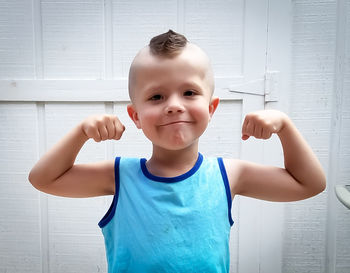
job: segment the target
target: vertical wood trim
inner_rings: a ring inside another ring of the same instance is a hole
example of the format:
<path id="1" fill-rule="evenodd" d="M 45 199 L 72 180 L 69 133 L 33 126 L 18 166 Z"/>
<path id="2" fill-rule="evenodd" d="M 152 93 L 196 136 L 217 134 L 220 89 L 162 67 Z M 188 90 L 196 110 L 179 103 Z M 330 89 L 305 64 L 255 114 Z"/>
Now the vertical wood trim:
<path id="1" fill-rule="evenodd" d="M 247 272 L 261 272 L 261 246 L 262 240 L 261 235 L 262 220 L 262 209 L 263 201 L 257 199 L 241 196 L 239 196 L 239 235 L 238 258 L 238 268 L 237 272 L 243 273 Z M 251 139 L 247 142 L 241 141 L 241 159 L 259 163 L 263 163 L 263 143 L 261 140 Z M 264 100 L 263 96 L 245 95 L 242 102 L 242 121 L 249 112 L 259 109 L 264 106 Z"/>
<path id="2" fill-rule="evenodd" d="M 265 109 L 280 109 L 288 112 L 288 99 L 290 79 L 290 59 L 291 15 L 291 3 L 286 3 L 286 1 L 274 0 L 269 0 L 267 4 L 267 32 L 265 78 L 269 75 L 271 71 L 280 71 L 278 89 L 279 97 L 277 102 L 265 102 Z M 283 245 L 284 215 L 285 203 L 263 202 L 262 206 L 263 224 L 261 227 L 261 250 L 260 254 L 261 268 L 261 273 L 267 273 L 271 272 L 278 273 L 282 273 L 283 261 Z M 282 149 L 280 139 L 275 135 L 268 141 L 263 143 L 264 164 L 283 167 L 284 166 Z"/>
<path id="3" fill-rule="evenodd" d="M 113 142 L 115 141 L 111 140 L 105 142 L 105 159 L 109 160 L 114 159 L 115 154 Z M 105 111 L 107 114 L 114 115 L 114 103 L 112 102 L 105 102 Z"/>
<path id="4" fill-rule="evenodd" d="M 178 32 L 182 34 L 185 34 L 185 1 L 183 0 L 178 0 L 177 3 L 177 24 Z"/>
<path id="5" fill-rule="evenodd" d="M 48 198 L 46 194 L 40 192 L 39 198 L 39 202 L 40 228 L 40 239 L 41 261 L 41 265 L 42 273 L 49 273 L 49 235 L 48 228 L 49 230 L 48 223 Z M 38 153 L 40 158 L 45 152 L 47 140 L 46 137 L 45 112 L 45 102 L 36 102 L 37 110 L 38 132 Z"/>
<path id="6" fill-rule="evenodd" d="M 115 145 L 114 144 L 115 140 L 104 141 L 105 149 L 105 159 L 108 160 L 114 160 L 115 156 L 115 148 L 114 150 Z M 115 115 L 114 110 L 115 112 L 114 102 L 105 102 L 105 111 L 106 113 L 111 115 Z M 111 202 L 110 197 L 104 196 L 106 197 L 103 197 L 104 201 L 104 205 L 107 209 L 109 207 Z"/>
<path id="7" fill-rule="evenodd" d="M 242 62 L 241 75 L 244 76 L 246 82 L 252 81 L 263 78 L 263 74 L 266 66 L 266 49 L 268 13 L 268 0 L 245 0 L 243 8 L 243 25 L 242 56 Z M 262 46 L 256 46 L 256 41 L 259 40 Z"/>
<path id="8" fill-rule="evenodd" d="M 265 52 L 265 83 L 266 81 L 266 75 L 268 68 L 268 50 L 270 41 L 269 36 L 270 20 L 270 0 L 267 0 L 266 18 L 266 35 Z"/>
<path id="9" fill-rule="evenodd" d="M 240 75 L 244 75 L 245 65 L 245 48 L 246 32 L 244 31 L 246 27 L 246 1 L 244 1 L 243 4 L 242 13 L 243 11 L 242 21 L 242 25 L 241 23 L 242 29 L 242 39 L 241 54 L 242 58 L 240 70 Z"/>
<path id="10" fill-rule="evenodd" d="M 33 0 L 32 4 L 33 10 L 32 9 L 33 21 L 33 30 L 34 40 L 33 38 L 34 55 L 35 71 L 36 79 L 43 79 L 44 75 L 43 62 L 43 52 L 42 47 L 43 49 L 42 32 L 42 20 L 41 5 L 41 1 L 39 0 Z"/>
<path id="11" fill-rule="evenodd" d="M 113 7 L 112 0 L 104 0 L 104 33 L 105 55 L 104 53 L 105 58 L 105 62 L 104 69 L 105 79 L 109 80 L 113 78 L 113 32 L 112 13 Z"/>
<path id="12" fill-rule="evenodd" d="M 33 41 L 34 53 L 35 73 L 36 79 L 44 79 L 43 51 L 42 26 L 42 17 L 41 0 L 33 0 L 32 4 L 33 8 L 32 12 L 33 16 L 33 33 L 34 37 Z M 48 223 L 48 201 L 47 197 L 44 193 L 40 192 L 39 195 L 39 213 L 40 239 L 41 265 L 41 273 L 49 273 L 49 246 Z M 37 145 L 39 158 L 45 153 L 46 149 L 46 137 L 45 114 L 45 102 L 36 102 L 37 113 L 38 135 L 38 141 Z"/>
<path id="13" fill-rule="evenodd" d="M 332 115 L 330 133 L 329 157 L 328 172 L 328 189 L 327 210 L 326 233 L 326 263 L 325 268 L 328 273 L 334 273 L 336 270 L 336 237 L 337 215 L 337 201 L 334 191 L 334 187 L 337 183 L 339 161 L 340 143 L 342 120 L 341 113 L 342 109 L 343 93 L 344 70 L 344 66 L 346 51 L 345 45 L 346 39 L 346 4 L 344 0 L 337 0 L 337 9 L 336 42 L 334 76 L 334 85 L 332 107 Z"/>

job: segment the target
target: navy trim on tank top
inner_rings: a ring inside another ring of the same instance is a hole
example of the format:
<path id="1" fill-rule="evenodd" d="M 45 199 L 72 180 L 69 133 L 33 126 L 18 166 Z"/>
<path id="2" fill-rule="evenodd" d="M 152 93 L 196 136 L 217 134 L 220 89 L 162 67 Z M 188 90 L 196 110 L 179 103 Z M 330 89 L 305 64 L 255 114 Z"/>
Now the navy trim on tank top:
<path id="1" fill-rule="evenodd" d="M 187 172 L 181 175 L 174 177 L 164 177 L 156 176 L 150 173 L 147 168 L 146 165 L 146 159 L 144 158 L 140 159 L 140 163 L 142 171 L 145 176 L 151 180 L 158 182 L 168 183 L 179 182 L 184 180 L 193 175 L 200 167 L 203 161 L 203 157 L 202 154 L 198 153 L 198 157 L 196 162 L 194 166 Z"/>
<path id="2" fill-rule="evenodd" d="M 159 182 L 164 182 L 168 183 L 177 182 L 184 180 L 192 175 L 198 170 L 201 165 L 203 161 L 203 157 L 199 152 L 198 158 L 193 168 L 184 174 L 174 177 L 163 177 L 155 176 L 148 172 L 145 164 L 147 159 L 140 159 L 141 169 L 145 176 L 152 180 Z M 101 229 L 108 224 L 113 217 L 115 213 L 118 201 L 120 184 L 119 177 L 119 173 L 120 157 L 116 157 L 114 165 L 115 179 L 115 192 L 112 203 L 106 214 L 103 217 L 98 224 Z M 220 170 L 223 180 L 226 192 L 228 207 L 228 217 L 230 225 L 232 226 L 234 222 L 232 219 L 231 211 L 232 203 L 232 199 L 228 180 L 224 164 L 222 158 L 217 158 Z"/>
<path id="3" fill-rule="evenodd" d="M 231 211 L 232 205 L 232 200 L 230 188 L 229 183 L 227 176 L 226 170 L 222 158 L 217 158 L 219 165 L 221 173 L 224 183 L 227 197 L 228 209 L 228 217 L 230 225 L 232 226 L 234 222 L 232 219 Z"/>
<path id="4" fill-rule="evenodd" d="M 120 182 L 119 179 L 119 173 L 120 157 L 116 157 L 115 160 L 114 166 L 115 178 L 115 192 L 112 203 L 109 209 L 102 219 L 100 221 L 98 224 L 100 228 L 102 228 L 108 224 L 109 222 L 113 217 L 114 216 L 118 201 L 119 193 Z"/>

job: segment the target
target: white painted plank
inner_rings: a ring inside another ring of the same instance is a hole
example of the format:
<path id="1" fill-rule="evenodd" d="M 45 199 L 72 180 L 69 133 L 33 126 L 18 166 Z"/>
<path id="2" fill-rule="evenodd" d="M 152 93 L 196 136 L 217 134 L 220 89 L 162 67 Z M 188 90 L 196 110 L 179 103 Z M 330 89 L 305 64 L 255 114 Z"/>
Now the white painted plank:
<path id="1" fill-rule="evenodd" d="M 32 15 L 32 5 L 31 1 L 23 0 L 19 0 L 15 1 L 1 1 L 0 4 L 0 53 L 0 79 L 10 79 L 14 78 L 21 79 L 26 79 L 35 77 L 35 72 L 33 56 L 34 51 L 33 46 L 32 24 L 33 20 Z"/>
<path id="2" fill-rule="evenodd" d="M 104 70 L 105 79 L 109 80 L 113 78 L 113 38 L 112 15 L 113 11 L 112 0 L 105 0 L 104 3 L 103 15 L 104 19 L 104 58 L 105 68 L 104 66 L 105 72 Z"/>
<path id="3" fill-rule="evenodd" d="M 106 271 L 106 263 L 104 250 L 103 237 L 97 224 L 106 212 L 108 208 L 109 204 L 105 201 L 106 197 L 83 199 L 64 198 L 48 196 L 48 206 L 49 262 L 50 272 L 78 272 L 84 269 L 84 272 L 89 272 Z M 103 114 L 106 106 L 102 103 L 48 103 L 45 107 L 45 111 L 48 147 L 50 147 L 60 139 L 70 130 L 85 118 L 94 114 Z M 90 139 L 83 147 L 77 157 L 76 163 L 101 161 L 105 159 L 105 149 L 106 143 L 96 143 Z"/>
<path id="4" fill-rule="evenodd" d="M 265 109 L 278 109 L 288 113 L 288 109 L 290 89 L 290 77 L 291 45 L 290 41 L 291 33 L 291 23 L 292 19 L 291 14 L 291 5 L 290 1 L 270 0 L 268 3 L 268 25 L 267 40 L 266 71 L 279 71 L 279 78 L 277 94 L 278 100 L 275 102 L 269 102 L 265 104 Z M 260 273 L 267 273 L 273 272 L 278 273 L 282 272 L 284 224 L 284 203 L 268 202 L 262 202 L 262 217 L 261 234 Z M 279 138 L 274 134 L 271 139 L 264 142 L 264 164 L 284 167 L 283 150 Z"/>
<path id="5" fill-rule="evenodd" d="M 341 96 L 335 105 L 339 107 L 336 110 L 339 115 L 338 126 L 340 125 L 339 131 L 339 139 L 338 164 L 335 184 L 350 185 L 350 101 L 350 27 L 350 1 L 338 1 L 338 21 L 341 20 L 338 24 L 338 40 L 337 61 L 335 79 L 337 81 L 336 86 L 338 92 L 341 91 Z M 341 203 L 335 208 L 337 209 L 336 230 L 336 273 L 345 273 L 350 272 L 350 210 L 346 209 Z"/>
<path id="6" fill-rule="evenodd" d="M 245 77 L 245 81 L 248 82 L 253 81 L 257 79 L 264 78 L 267 62 L 266 64 L 267 40 L 268 6 L 268 1 L 266 0 L 261 1 L 257 0 L 246 0 L 244 8 L 244 45 L 242 55 L 243 60 L 241 74 Z"/>
<path id="7" fill-rule="evenodd" d="M 35 104 L 31 103 L 12 103 L 8 104 L 0 103 L 0 110 L 0 149 L 1 153 L 0 162 L 0 213 L 1 217 L 0 226 L 0 272 L 40 272 L 41 268 L 40 241 L 40 230 L 39 197 L 38 193 L 30 184 L 27 180 L 28 173 L 37 158 L 37 134 L 36 111 Z"/>
<path id="8" fill-rule="evenodd" d="M 97 158 L 112 157 L 115 153 L 106 151 L 108 145 L 121 155 L 126 155 L 137 146 L 136 153 L 148 155 L 150 145 L 132 123 L 127 115 L 125 107 L 128 100 L 126 78 L 130 63 L 136 51 L 147 43 L 150 37 L 171 28 L 182 31 L 209 52 L 218 77 L 216 94 L 227 99 L 221 106 L 240 103 L 242 95 L 228 93 L 229 84 L 243 83 L 249 78 L 261 77 L 254 70 L 260 60 L 249 54 L 248 46 L 257 51 L 257 44 L 263 40 L 251 34 L 255 31 L 254 27 L 265 28 L 261 23 L 266 19 L 259 14 L 249 13 L 252 1 L 211 1 L 165 1 L 160 6 L 147 4 L 143 1 L 107 1 L 113 9 L 108 20 L 113 20 L 109 30 L 105 29 L 103 2 L 97 0 L 67 1 L 46 0 L 42 2 L 44 25 L 44 73 L 46 78 L 59 79 L 94 79 L 90 81 L 22 81 L 18 79 L 35 79 L 33 55 L 32 18 L 31 1 L 3 1 L 0 5 L 0 33 L 5 39 L 0 41 L 0 79 L 15 79 L 0 82 L 0 100 L 6 104 L 10 101 L 102 101 L 116 102 L 112 110 L 125 121 L 127 129 L 125 136 L 120 142 L 110 142 L 101 149 L 91 143 L 91 153 L 86 151 L 80 160 L 90 160 L 90 154 L 97 152 Z M 293 1 L 293 56 L 292 60 L 293 74 L 290 97 L 291 115 L 320 158 L 324 168 L 328 168 L 329 132 L 333 91 L 335 20 L 335 1 L 303 1 Z M 1 210 L 1 215 L 10 220 L 0 224 L 2 234 L 17 236 L 25 241 L 23 252 L 19 252 L 19 241 L 11 241 L 6 237 L 0 247 L 0 269 L 5 269 L 9 272 L 40 272 L 40 259 L 37 255 L 38 228 L 36 222 L 15 223 L 10 215 L 23 213 L 22 206 L 28 207 L 28 213 L 35 209 L 34 219 L 38 219 L 39 213 L 32 202 L 38 202 L 37 193 L 28 183 L 23 187 L 24 172 L 16 173 L 19 169 L 28 170 L 34 162 L 36 148 L 34 130 L 25 129 L 28 140 L 17 137 L 19 128 L 8 127 L 17 141 L 5 140 L 5 145 L 1 146 L 1 153 L 5 152 L 9 159 L 3 159 L 0 175 L 1 187 L 0 202 L 14 210 Z M 283 272 L 323 272 L 325 256 L 325 199 L 334 192 L 330 188 L 327 193 L 313 199 L 287 205 L 285 219 L 283 258 Z M 87 272 L 106 271 L 100 263 L 86 264 L 90 254 L 83 251 L 93 246 L 102 247 L 101 236 L 93 237 L 98 230 L 87 227 L 92 219 L 88 217 L 79 220 L 87 224 L 80 228 L 84 234 L 79 240 L 73 233 L 78 223 L 73 221 L 79 210 L 90 205 L 85 203 L 50 199 L 52 214 L 59 205 L 56 216 L 50 214 L 52 237 L 54 244 L 55 258 L 50 265 L 51 272 Z M 339 204 L 336 208 L 337 216 L 336 269 L 342 273 L 349 272 L 349 213 Z M 349 101 L 345 97 L 341 111 L 342 119 L 338 181 L 346 181 L 349 176 Z M 33 103 L 29 110 L 25 104 L 9 103 L 0 114 L 1 124 L 14 123 L 22 128 L 28 125 L 16 120 L 23 109 L 31 118 L 37 114 Z M 273 252 L 262 253 L 267 240 L 269 233 L 260 222 L 260 228 L 251 228 L 258 233 L 252 240 L 260 240 L 260 261 L 252 259 L 253 266 L 260 263 L 260 270 L 264 270 L 264 253 L 272 260 L 274 248 L 266 249 Z M 92 214 L 91 218 L 102 216 L 111 201 L 99 200 L 93 204 L 104 208 Z M 283 53 L 276 48 L 267 56 L 269 65 Z M 254 242 L 250 242 L 240 255 L 259 255 L 258 251 L 249 252 Z M 60 136 L 58 129 L 50 128 L 50 144 Z M 27 149 L 20 160 L 11 154 L 17 149 Z M 344 91 L 350 88 L 348 66 L 344 78 Z M 3 251 L 5 248 L 25 258 L 23 263 L 18 263 L 18 258 Z M 254 8 L 255 13 L 264 9 L 266 1 L 260 1 Z M 69 216 L 64 216 L 68 203 L 76 207 Z M 88 110 L 81 104 L 83 112 L 68 110 L 81 118 Z M 226 107 L 223 116 L 233 114 L 238 109 Z M 23 234 L 19 228 L 24 223 L 29 233 Z M 240 266 L 233 256 L 232 271 Z M 105 112 L 103 104 L 91 111 Z M 60 114 L 64 104 L 52 108 Z M 95 23 L 95 28 L 86 28 L 87 23 Z M 65 255 L 72 255 L 74 250 L 77 255 L 67 260 Z M 239 240 L 238 233 L 234 233 L 234 243 Z M 261 208 L 262 216 L 266 211 L 264 202 Z M 20 200 L 20 209 L 17 202 L 12 203 L 12 198 Z M 118 79 L 108 82 L 95 79 Z M 2 173 L 9 168 L 13 174 Z M 234 207 L 241 206 L 236 198 Z M 29 191 L 31 201 L 25 201 Z M 289 85 L 288 80 L 282 80 L 282 84 Z M 57 126 L 67 128 L 61 121 Z M 24 141 L 30 141 L 29 145 L 24 147 Z M 110 35 L 108 39 L 103 37 L 105 33 Z M 56 120 L 57 116 L 52 114 L 51 118 Z M 114 60 L 105 59 L 112 55 Z M 231 117 L 234 124 L 237 117 Z M 70 119 L 66 114 L 62 119 Z M 18 109 L 19 113 L 8 108 Z M 234 229 L 239 227 L 237 220 Z M 247 16 L 241 11 L 245 8 Z M 184 14 L 178 14 L 179 8 Z M 347 13 L 350 8 L 347 2 Z M 1 138 L 5 131 L 1 130 Z M 263 215 L 259 221 L 265 220 Z"/>
<path id="9" fill-rule="evenodd" d="M 83 1 L 45 1 L 41 3 L 42 17 L 42 27 L 44 75 L 44 79 L 102 79 L 105 77 L 104 73 L 104 31 L 103 6 L 101 1 Z"/>
<path id="10" fill-rule="evenodd" d="M 7 101 L 83 101 L 90 102 L 119 101 L 129 101 L 126 78 L 120 80 L 6 80 L 0 81 L 0 100 Z"/>
<path id="11" fill-rule="evenodd" d="M 129 101 L 127 78 L 120 78 L 122 79 L 110 80 L 0 80 L 0 101 L 64 101 L 68 102 L 72 101 L 83 102 L 98 102 Z M 224 78 L 216 78 L 215 80 L 216 86 L 215 95 L 220 96 L 221 99 L 240 99 L 242 95 L 228 92 L 230 84 L 238 84 L 242 82 L 242 77 L 226 77 Z"/>
<path id="12" fill-rule="evenodd" d="M 43 34 L 42 27 L 42 19 L 41 4 L 41 0 L 33 0 L 32 3 L 33 28 L 32 33 L 33 31 L 34 43 L 34 50 L 35 72 L 35 78 L 38 79 L 43 79 L 44 74 L 43 59 L 43 46 L 42 48 L 43 43 L 42 34 Z"/>
<path id="13" fill-rule="evenodd" d="M 294 1 L 293 5 L 292 62 L 292 80 L 290 99 L 290 113 L 292 118 L 321 161 L 327 172 L 328 170 L 329 132 L 332 107 L 331 103 L 333 92 L 332 82 L 334 63 L 336 14 L 334 1 Z M 327 208 L 326 204 L 327 194 L 333 194 L 333 189 L 328 188 L 326 192 L 311 199 L 286 205 L 283 268 L 282 272 L 327 272 L 326 265 L 326 220 Z"/>
<path id="14" fill-rule="evenodd" d="M 237 272 L 241 272 L 250 273 L 259 272 L 260 268 L 261 237 L 261 230 L 263 222 L 262 213 L 262 203 L 263 201 L 251 198 L 241 196 L 238 197 L 239 205 L 239 217 L 238 221 L 239 229 L 238 265 Z M 259 163 L 263 163 L 263 141 L 252 138 L 250 138 L 246 141 L 242 141 L 240 159 L 247 160 Z M 255 111 L 263 108 L 264 102 L 263 97 L 246 95 L 243 101 L 242 114 L 242 123 L 246 114 L 252 111 Z"/>
<path id="15" fill-rule="evenodd" d="M 208 0 L 203 1 L 197 0 L 195 1 L 185 1 L 185 19 L 184 26 L 185 32 L 189 40 L 197 44 L 205 50 L 212 60 L 213 68 L 217 77 L 231 77 L 234 75 L 241 75 L 241 67 L 243 62 L 243 58 L 242 54 L 244 45 L 244 0 L 234 1 L 228 1 L 222 0 L 218 1 Z"/>
<path id="16" fill-rule="evenodd" d="M 150 39 L 154 36 L 167 31 L 170 29 L 177 31 L 177 0 L 170 0 L 158 1 L 151 4 L 147 1 L 137 0 L 132 1 L 122 0 L 117 1 L 113 0 L 113 12 L 112 16 L 113 20 L 113 68 L 114 78 L 127 77 L 130 65 L 134 57 L 139 50 L 148 44 Z"/>
<path id="17" fill-rule="evenodd" d="M 48 222 L 48 199 L 46 194 L 39 192 L 40 228 L 40 236 L 41 258 L 41 272 L 49 272 L 49 249 Z M 37 113 L 37 124 L 38 124 L 37 128 L 38 136 L 37 140 L 38 146 L 37 151 L 38 149 L 38 157 L 41 158 L 47 150 L 46 128 L 45 117 L 45 103 L 41 102 L 36 103 Z"/>
<path id="18" fill-rule="evenodd" d="M 238 158 L 240 153 L 241 135 L 241 122 L 242 100 L 225 100 L 220 102 L 218 107 L 205 132 L 200 139 L 200 149 L 205 155 L 217 157 L 230 158 Z"/>

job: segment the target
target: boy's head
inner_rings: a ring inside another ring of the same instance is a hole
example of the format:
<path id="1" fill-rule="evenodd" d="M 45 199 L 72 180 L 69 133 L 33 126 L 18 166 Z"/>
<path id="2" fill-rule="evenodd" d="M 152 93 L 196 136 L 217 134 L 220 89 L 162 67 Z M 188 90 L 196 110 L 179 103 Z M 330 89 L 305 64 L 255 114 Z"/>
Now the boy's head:
<path id="1" fill-rule="evenodd" d="M 197 46 L 188 42 L 184 36 L 169 30 L 168 32 L 152 38 L 149 45 L 141 50 L 135 58 L 130 68 L 129 79 L 129 95 L 132 103 L 128 107 L 129 115 L 139 129 L 143 130 L 144 134 L 151 140 L 154 146 L 170 149 L 179 149 L 195 146 L 199 138 L 205 130 L 219 102 L 219 98 L 213 98 L 214 82 L 212 70 L 207 55 Z"/>
<path id="2" fill-rule="evenodd" d="M 135 57 L 130 67 L 129 74 L 129 96 L 132 102 L 137 94 L 137 81 L 138 75 L 143 70 L 140 68 L 147 68 L 150 60 L 153 59 L 154 61 L 167 59 L 170 60 L 174 59 L 183 53 L 187 53 L 188 57 L 194 59 L 202 67 L 204 74 L 203 81 L 205 81 L 212 96 L 214 89 L 214 78 L 213 73 L 209 59 L 205 52 L 197 46 L 189 42 L 185 36 L 170 30 L 167 32 L 151 38 L 149 45 L 139 51 Z"/>

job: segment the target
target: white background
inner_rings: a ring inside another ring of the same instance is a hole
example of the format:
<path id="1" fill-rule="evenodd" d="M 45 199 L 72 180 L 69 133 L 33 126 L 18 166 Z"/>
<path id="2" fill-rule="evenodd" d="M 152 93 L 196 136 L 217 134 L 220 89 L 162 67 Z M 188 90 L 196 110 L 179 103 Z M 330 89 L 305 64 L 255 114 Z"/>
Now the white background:
<path id="1" fill-rule="evenodd" d="M 84 199 L 69 199 L 50 196 L 37 192 L 27 180 L 28 172 L 41 154 L 87 115 L 99 113 L 115 113 L 125 124 L 127 129 L 122 141 L 99 144 L 89 141 L 78 156 L 78 162 L 90 162 L 122 156 L 149 156 L 150 144 L 128 119 L 125 106 L 128 102 L 126 77 L 131 60 L 138 50 L 149 42 L 150 38 L 171 28 L 186 35 L 188 39 L 202 47 L 211 58 L 216 78 L 216 93 L 222 100 L 217 112 L 201 141 L 201 152 L 206 155 L 243 158 L 263 163 L 283 165 L 282 155 L 278 140 L 241 142 L 240 127 L 245 114 L 250 111 L 266 108 L 276 108 L 287 112 L 315 151 L 327 173 L 328 184 L 325 192 L 308 200 L 286 204 L 265 202 L 246 198 L 235 198 L 232 211 L 235 222 L 231 235 L 231 272 L 247 273 L 266 272 L 272 273 L 309 272 L 350 273 L 350 211 L 338 202 L 334 194 L 334 184 L 350 184 L 350 29 L 350 1 L 266 0 L 203 1 L 195 0 L 138 1 L 104 0 L 45 1 L 35 0 L 1 0 L 0 5 L 0 260 L 0 272 L 106 272 L 106 265 L 103 239 L 97 224 L 111 204 L 111 197 Z"/>

